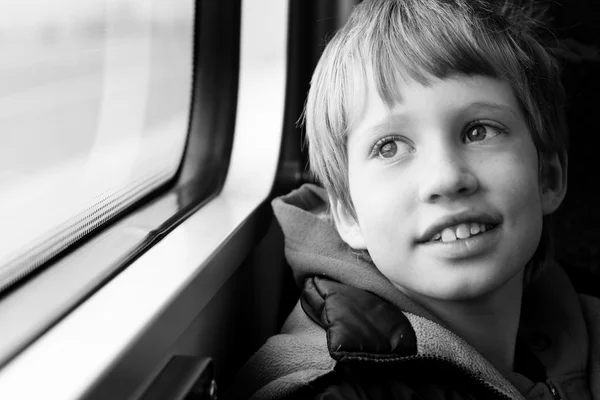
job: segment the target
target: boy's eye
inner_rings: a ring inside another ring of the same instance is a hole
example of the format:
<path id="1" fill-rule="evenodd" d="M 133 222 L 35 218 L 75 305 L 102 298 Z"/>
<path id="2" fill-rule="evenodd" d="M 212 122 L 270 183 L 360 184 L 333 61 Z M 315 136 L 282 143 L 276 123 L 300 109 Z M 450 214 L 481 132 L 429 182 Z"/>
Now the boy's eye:
<path id="1" fill-rule="evenodd" d="M 379 140 L 374 146 L 371 152 L 371 156 L 376 158 L 389 159 L 400 156 L 407 153 L 410 153 L 413 149 L 411 145 L 400 138 L 395 136 L 390 137 L 386 137 Z"/>
<path id="2" fill-rule="evenodd" d="M 467 128 L 464 135 L 464 142 L 467 143 L 477 142 L 481 142 L 487 139 L 490 139 L 503 133 L 503 129 L 489 125 L 478 123 Z"/>
<path id="3" fill-rule="evenodd" d="M 379 150 L 379 155 L 384 158 L 390 158 L 396 155 L 398 148 L 398 146 L 395 141 L 391 141 L 382 145 Z"/>

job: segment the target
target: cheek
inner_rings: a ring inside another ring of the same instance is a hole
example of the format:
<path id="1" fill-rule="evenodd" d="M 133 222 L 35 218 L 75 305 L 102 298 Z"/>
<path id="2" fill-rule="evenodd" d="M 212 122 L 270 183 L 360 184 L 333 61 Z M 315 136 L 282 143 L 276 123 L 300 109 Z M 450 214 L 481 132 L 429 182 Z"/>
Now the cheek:
<path id="1" fill-rule="evenodd" d="M 509 156 L 504 162 L 504 167 L 498 166 L 495 168 L 496 180 L 501 183 L 503 191 L 507 194 L 507 199 L 512 206 L 519 209 L 536 210 L 541 211 L 541 198 L 539 186 L 539 173 L 537 155 L 532 143 L 530 146 L 525 146 L 521 152 L 516 151 Z"/>
<path id="2" fill-rule="evenodd" d="M 515 132 L 515 136 L 507 138 L 489 151 L 477 153 L 471 165 L 475 167 L 473 172 L 479 177 L 485 191 L 502 191 L 515 197 L 515 200 L 529 198 L 532 193 L 536 193 L 539 198 L 538 168 L 539 170 L 537 151 L 530 135 L 526 132 Z"/>
<path id="3" fill-rule="evenodd" d="M 486 185 L 490 190 L 494 203 L 501 208 L 505 218 L 505 222 L 516 235 L 514 239 L 527 248 L 537 246 L 541 234 L 542 222 L 542 212 L 541 195 L 539 186 L 537 153 L 531 143 L 530 146 L 525 145 L 521 147 L 521 151 L 509 152 L 507 157 L 499 159 L 496 163 L 491 163 Z"/>
<path id="4" fill-rule="evenodd" d="M 357 177 L 350 189 L 361 230 L 372 258 L 379 265 L 386 265 L 385 260 L 394 254 L 405 253 L 402 249 L 408 235 L 412 210 L 415 206 L 410 200 L 410 190 L 398 174 L 394 177 L 372 176 L 361 178 Z"/>

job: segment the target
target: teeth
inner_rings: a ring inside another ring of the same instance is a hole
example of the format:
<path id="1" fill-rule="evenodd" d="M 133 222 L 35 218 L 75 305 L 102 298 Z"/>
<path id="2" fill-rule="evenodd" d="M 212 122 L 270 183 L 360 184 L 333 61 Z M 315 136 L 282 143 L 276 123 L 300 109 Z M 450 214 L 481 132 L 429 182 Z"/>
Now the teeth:
<path id="1" fill-rule="evenodd" d="M 442 231 L 441 236 L 441 238 L 443 242 L 449 242 L 454 241 L 457 239 L 455 233 L 452 229 L 448 228 L 446 228 Z"/>
<path id="2" fill-rule="evenodd" d="M 453 227 L 446 228 L 440 233 L 435 234 L 431 240 L 434 241 L 450 242 L 455 241 L 458 239 L 465 239 L 478 234 L 483 233 L 492 228 L 484 224 L 472 223 L 464 223 Z"/>
<path id="3" fill-rule="evenodd" d="M 460 224 L 456 229 L 456 237 L 459 239 L 465 239 L 469 237 L 470 237 L 470 228 L 465 224 Z"/>

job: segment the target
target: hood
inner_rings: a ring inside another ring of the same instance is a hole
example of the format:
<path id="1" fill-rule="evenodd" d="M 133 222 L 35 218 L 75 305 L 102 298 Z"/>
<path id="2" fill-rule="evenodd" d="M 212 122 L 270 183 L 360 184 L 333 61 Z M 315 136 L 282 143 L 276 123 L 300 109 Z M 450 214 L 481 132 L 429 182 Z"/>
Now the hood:
<path id="1" fill-rule="evenodd" d="M 371 292 L 399 307 L 405 311 L 423 316 L 440 323 L 435 316 L 400 292 L 374 265 L 358 255 L 341 239 L 333 222 L 327 216 L 328 202 L 325 190 L 313 184 L 306 184 L 287 195 L 273 200 L 272 204 L 274 212 L 285 236 L 285 254 L 298 286 L 303 287 L 305 280 L 316 275 Z"/>

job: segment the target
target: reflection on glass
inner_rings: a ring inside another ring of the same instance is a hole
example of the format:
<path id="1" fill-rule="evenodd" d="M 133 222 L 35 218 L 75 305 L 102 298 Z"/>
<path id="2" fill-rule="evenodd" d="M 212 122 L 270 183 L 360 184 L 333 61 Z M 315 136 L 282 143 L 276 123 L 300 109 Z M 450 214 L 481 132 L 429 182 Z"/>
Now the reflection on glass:
<path id="1" fill-rule="evenodd" d="M 0 17 L 0 47 L 2 54 L 0 73 L 0 289 L 4 288 L 174 175 L 182 156 L 187 132 L 192 86 L 194 0 L 4 0 Z"/>

